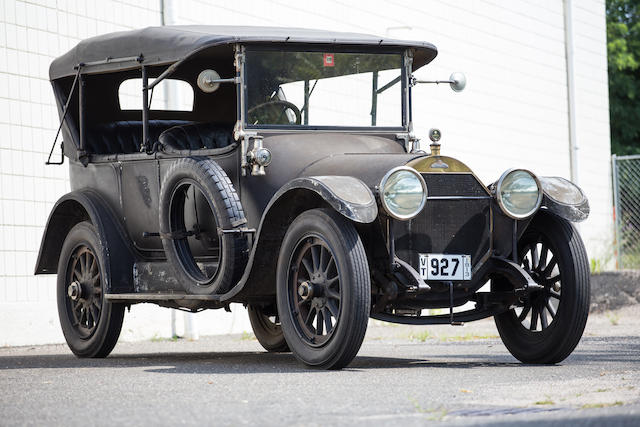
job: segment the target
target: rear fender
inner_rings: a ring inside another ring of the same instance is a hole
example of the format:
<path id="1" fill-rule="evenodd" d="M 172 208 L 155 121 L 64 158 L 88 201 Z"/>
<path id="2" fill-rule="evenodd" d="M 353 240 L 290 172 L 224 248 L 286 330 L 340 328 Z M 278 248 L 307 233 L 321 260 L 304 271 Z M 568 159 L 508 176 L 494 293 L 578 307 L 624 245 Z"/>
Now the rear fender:
<path id="1" fill-rule="evenodd" d="M 66 194 L 57 201 L 52 210 L 45 228 L 35 268 L 35 274 L 56 274 L 61 250 L 64 241 L 70 229 L 81 221 L 90 221 L 96 229 L 103 248 L 103 256 L 106 261 L 105 292 L 122 292 L 133 291 L 133 269 L 134 257 L 132 249 L 127 242 L 122 225 L 100 195 L 90 190 L 80 190 Z"/>

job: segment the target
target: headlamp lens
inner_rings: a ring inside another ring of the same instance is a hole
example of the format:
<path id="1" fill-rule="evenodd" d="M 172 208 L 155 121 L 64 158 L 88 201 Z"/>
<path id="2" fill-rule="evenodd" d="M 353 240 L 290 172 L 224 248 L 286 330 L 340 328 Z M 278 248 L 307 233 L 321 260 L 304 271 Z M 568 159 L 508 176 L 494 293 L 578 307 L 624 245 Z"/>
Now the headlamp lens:
<path id="1" fill-rule="evenodd" d="M 390 215 L 398 219 L 408 219 L 412 218 L 419 213 L 422 209 L 426 200 L 426 186 L 420 175 L 412 170 L 403 168 L 394 171 L 386 176 L 381 185 L 383 206 Z"/>

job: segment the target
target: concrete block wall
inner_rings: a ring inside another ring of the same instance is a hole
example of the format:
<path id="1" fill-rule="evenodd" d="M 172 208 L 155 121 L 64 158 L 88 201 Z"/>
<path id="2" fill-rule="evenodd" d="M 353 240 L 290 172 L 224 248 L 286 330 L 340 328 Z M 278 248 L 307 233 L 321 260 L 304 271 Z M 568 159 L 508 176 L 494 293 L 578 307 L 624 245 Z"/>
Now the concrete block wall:
<path id="1" fill-rule="evenodd" d="M 411 1 L 407 0 L 302 1 L 295 3 L 274 0 L 165 0 L 166 23 L 292 26 L 371 33 L 383 36 L 432 41 L 440 50 L 434 63 L 417 71 L 416 76 L 424 79 L 447 78 L 451 71 L 464 71 L 468 79 L 467 89 L 457 95 L 444 86 L 422 85 L 414 89 L 414 117 L 416 134 L 426 141 L 428 128 L 437 127 L 442 131 L 442 152 L 466 162 L 486 183 L 494 181 L 508 167 L 526 167 L 540 174 L 569 177 L 569 136 L 563 2 L 559 0 L 463 0 L 453 3 L 442 0 Z M 63 341 L 57 318 L 54 277 L 32 275 L 43 229 L 52 204 L 69 189 L 67 167 L 43 166 L 59 121 L 48 79 L 49 62 L 83 39 L 97 34 L 161 24 L 160 0 L 48 0 L 34 1 L 0 0 L 0 346 Z M 609 133 L 604 0 L 573 0 L 573 25 L 578 157 L 578 181 L 591 200 L 592 216 L 580 226 L 590 257 L 606 261 L 611 249 L 612 231 Z M 170 335 L 170 311 L 148 305 L 134 306 L 126 318 L 122 339 L 137 339 Z M 250 330 L 243 308 L 236 308 L 233 314 L 213 311 L 194 316 L 201 334 Z"/>
<path id="2" fill-rule="evenodd" d="M 0 346 L 63 342 L 56 306 L 55 276 L 34 276 L 33 272 L 42 234 L 50 211 L 56 200 L 69 190 L 68 166 L 44 166 L 59 121 L 48 75 L 49 63 L 83 39 L 99 34 L 161 24 L 160 2 L 156 0 L 122 1 L 92 0 L 70 0 L 30 1 L 0 0 Z M 171 336 L 171 311 L 147 304 L 133 306 L 126 318 L 121 339 L 128 340 Z M 236 309 L 233 314 L 213 311 L 197 315 L 197 330 L 202 334 L 237 332 L 250 329 L 244 309 Z M 184 319 L 182 313 L 177 317 L 177 332 L 182 335 Z M 54 159 L 60 154 L 56 148 Z"/>
<path id="3" fill-rule="evenodd" d="M 212 2 L 193 0 L 175 3 L 172 13 L 175 22 L 189 24 L 223 22 L 229 25 L 294 25 L 331 30 L 362 32 L 397 38 L 424 40 L 434 43 L 439 49 L 438 57 L 429 65 L 417 71 L 416 76 L 423 79 L 445 79 L 454 71 L 464 71 L 468 80 L 467 90 L 457 94 L 442 86 L 422 85 L 413 89 L 415 133 L 423 139 L 423 148 L 428 149 L 427 130 L 433 126 L 442 130 L 442 153 L 456 157 L 468 164 L 486 184 L 497 180 L 503 171 L 512 167 L 525 167 L 540 175 L 570 177 L 568 103 L 563 0 L 465 0 L 453 3 L 442 0 L 415 1 L 399 0 L 298 2 L 294 5 L 276 0 L 262 1 L 249 0 L 220 4 Z M 607 262 L 611 259 L 613 236 L 606 44 L 605 0 L 574 0 L 572 4 L 576 103 L 576 127 L 578 167 L 577 180 L 590 199 L 591 217 L 579 226 L 591 257 Z"/>

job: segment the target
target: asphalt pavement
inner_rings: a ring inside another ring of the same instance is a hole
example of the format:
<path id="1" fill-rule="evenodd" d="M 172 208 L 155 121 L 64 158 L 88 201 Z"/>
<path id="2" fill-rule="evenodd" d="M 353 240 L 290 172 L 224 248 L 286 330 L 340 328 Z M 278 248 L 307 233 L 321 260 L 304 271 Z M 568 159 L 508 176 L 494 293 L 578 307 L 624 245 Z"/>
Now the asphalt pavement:
<path id="1" fill-rule="evenodd" d="M 371 322 L 363 348 L 349 367 L 341 371 L 309 370 L 297 362 L 291 354 L 265 353 L 250 334 L 206 337 L 194 342 L 183 340 L 159 340 L 118 344 L 110 357 L 100 360 L 77 359 L 63 345 L 0 348 L 0 425 L 195 425 L 454 425 L 575 425 L 640 426 L 640 309 L 636 306 L 591 317 L 584 338 L 575 352 L 563 363 L 553 366 L 523 365 L 510 356 L 499 339 L 492 321 L 488 320 L 463 326 L 409 327 Z"/>

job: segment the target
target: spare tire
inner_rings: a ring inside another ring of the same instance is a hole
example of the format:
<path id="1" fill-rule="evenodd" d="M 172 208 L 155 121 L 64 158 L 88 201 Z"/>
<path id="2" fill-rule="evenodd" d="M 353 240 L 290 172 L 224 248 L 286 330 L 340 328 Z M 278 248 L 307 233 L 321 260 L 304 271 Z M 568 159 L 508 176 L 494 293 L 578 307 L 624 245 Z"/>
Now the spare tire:
<path id="1" fill-rule="evenodd" d="M 233 233 L 222 233 L 222 230 L 240 230 L 246 222 L 244 211 L 232 183 L 222 168 L 213 160 L 200 157 L 190 157 L 177 160 L 170 166 L 162 182 L 159 200 L 159 219 L 162 241 L 167 259 L 173 267 L 176 276 L 188 294 L 209 294 L 225 292 L 238 281 L 242 274 L 247 261 L 247 236 L 241 232 Z"/>

